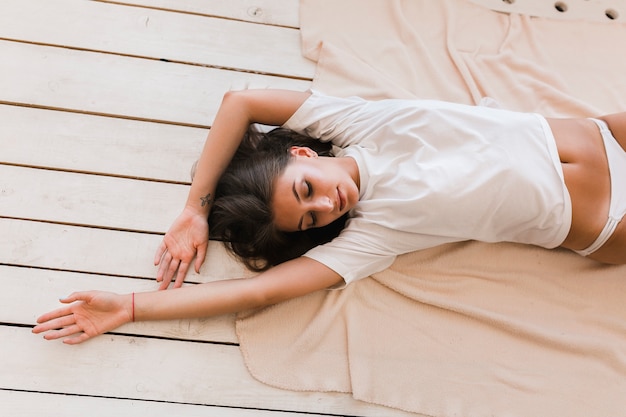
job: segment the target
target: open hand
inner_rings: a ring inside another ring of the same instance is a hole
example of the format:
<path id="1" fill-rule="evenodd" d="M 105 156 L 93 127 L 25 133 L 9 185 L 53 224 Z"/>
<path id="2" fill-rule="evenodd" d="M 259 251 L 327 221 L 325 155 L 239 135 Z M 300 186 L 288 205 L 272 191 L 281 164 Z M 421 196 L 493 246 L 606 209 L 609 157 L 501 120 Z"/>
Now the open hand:
<path id="1" fill-rule="evenodd" d="M 32 331 L 37 334 L 48 332 L 43 338 L 51 340 L 67 337 L 63 342 L 67 344 L 78 344 L 96 336 L 112 330 L 133 319 L 132 304 L 132 295 L 121 295 L 108 292 L 96 291 L 74 293 L 68 297 L 59 301 L 68 305 L 45 314 L 37 319 L 38 324 Z"/>
<path id="2" fill-rule="evenodd" d="M 208 221 L 205 215 L 186 207 L 169 229 L 155 253 L 154 264 L 159 266 L 157 274 L 157 282 L 161 282 L 159 289 L 166 289 L 172 280 L 176 276 L 174 288 L 182 286 L 184 279 L 195 255 L 195 261 L 194 266 L 197 273 L 204 261 L 207 251 L 209 234 Z"/>

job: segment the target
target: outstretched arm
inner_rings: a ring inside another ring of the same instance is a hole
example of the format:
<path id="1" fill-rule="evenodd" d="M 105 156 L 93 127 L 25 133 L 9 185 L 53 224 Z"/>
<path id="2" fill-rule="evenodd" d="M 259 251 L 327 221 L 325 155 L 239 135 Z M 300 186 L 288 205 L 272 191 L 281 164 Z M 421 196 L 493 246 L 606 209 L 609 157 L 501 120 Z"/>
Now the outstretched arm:
<path id="1" fill-rule="evenodd" d="M 180 287 L 195 255 L 194 268 L 198 273 L 207 252 L 209 234 L 207 221 L 218 180 L 230 162 L 250 124 L 255 123 L 270 125 L 282 125 L 289 119 L 308 97 L 311 93 L 283 90 L 245 90 L 226 93 L 209 133 L 198 163 L 196 171 L 184 209 L 164 237 L 155 254 L 154 263 L 159 266 L 156 280 L 161 282 L 160 289 L 166 289 L 175 275 L 175 287 Z"/>
<path id="2" fill-rule="evenodd" d="M 68 344 L 76 344 L 98 335 L 112 330 L 132 320 L 134 315 L 135 321 L 159 320 L 205 317 L 251 309 L 273 304 L 329 287 L 341 282 L 342 278 L 336 273 L 321 263 L 305 257 L 300 257 L 277 266 L 252 278 L 220 281 L 185 287 L 170 291 L 158 291 L 124 295 L 95 291 L 75 293 L 60 301 L 69 305 L 43 315 L 37 320 L 38 324 L 33 330 L 34 334 L 46 332 L 45 338 L 51 340 L 68 337 L 63 341 Z"/>

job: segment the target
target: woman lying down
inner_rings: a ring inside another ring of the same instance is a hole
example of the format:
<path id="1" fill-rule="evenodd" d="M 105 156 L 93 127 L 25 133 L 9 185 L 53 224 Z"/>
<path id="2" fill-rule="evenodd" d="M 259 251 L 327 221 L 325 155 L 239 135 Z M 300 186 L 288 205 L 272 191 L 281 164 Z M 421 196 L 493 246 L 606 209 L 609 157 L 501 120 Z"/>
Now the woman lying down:
<path id="1" fill-rule="evenodd" d="M 33 333 L 44 333 L 47 340 L 63 338 L 66 344 L 79 343 L 131 321 L 205 317 L 269 305 L 318 290 L 345 285 L 387 268 L 399 254 L 457 241 L 514 242 L 550 248 L 564 247 L 602 263 L 626 264 L 626 225 L 621 221 L 626 211 L 626 112 L 594 118 L 552 119 L 535 114 L 427 100 L 369 100 L 331 97 L 315 91 L 249 90 L 226 93 L 198 162 L 186 205 L 167 233 L 154 256 L 160 291 L 172 285 L 177 290 L 122 294 L 94 291 L 75 293 L 60 301 L 67 305 L 40 317 Z M 257 276 L 181 287 L 191 264 L 199 272 L 208 248 L 209 226 L 211 237 L 219 239 L 250 268 L 259 272 Z M 280 127 L 266 134 L 250 130 L 254 123 Z"/>

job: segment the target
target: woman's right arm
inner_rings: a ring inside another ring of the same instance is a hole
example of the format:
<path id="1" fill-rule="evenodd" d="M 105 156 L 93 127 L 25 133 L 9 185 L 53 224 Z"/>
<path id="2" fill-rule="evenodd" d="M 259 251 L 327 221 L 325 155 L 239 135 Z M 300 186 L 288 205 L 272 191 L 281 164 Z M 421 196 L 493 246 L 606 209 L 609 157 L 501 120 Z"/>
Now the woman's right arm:
<path id="1" fill-rule="evenodd" d="M 67 338 L 64 342 L 70 344 L 80 343 L 98 335 L 112 330 L 131 321 L 163 320 L 202 317 L 206 317 L 256 308 L 273 304 L 336 285 L 342 281 L 341 276 L 321 263 L 306 257 L 301 257 L 279 265 L 252 278 L 226 280 L 184 287 L 169 291 L 157 291 L 124 295 L 98 291 L 79 292 L 61 300 L 66 306 L 45 314 L 38 318 L 38 324 L 32 331 L 37 334 L 46 333 L 45 338 L 49 340 Z"/>
<path id="2" fill-rule="evenodd" d="M 164 237 L 156 252 L 154 262 L 158 266 L 157 281 L 161 282 L 160 289 L 166 289 L 175 276 L 175 287 L 180 287 L 194 258 L 194 268 L 198 273 L 207 252 L 209 232 L 207 220 L 218 180 L 229 164 L 251 123 L 256 123 L 278 126 L 284 124 L 295 112 L 309 96 L 310 92 L 300 92 L 284 90 L 271 90 L 245 90 L 226 93 L 211 128 L 200 157 L 188 197 L 183 210 Z"/>

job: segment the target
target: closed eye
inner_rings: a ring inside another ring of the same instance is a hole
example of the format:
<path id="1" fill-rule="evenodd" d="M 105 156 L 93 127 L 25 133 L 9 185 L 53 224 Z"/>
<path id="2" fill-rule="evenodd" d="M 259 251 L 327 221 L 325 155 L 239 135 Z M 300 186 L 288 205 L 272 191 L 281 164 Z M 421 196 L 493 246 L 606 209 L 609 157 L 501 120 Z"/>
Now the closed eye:
<path id="1" fill-rule="evenodd" d="M 309 181 L 305 181 L 305 184 L 306 188 L 305 193 L 306 197 L 311 197 L 313 193 L 313 188 L 310 182 Z"/>
<path id="2" fill-rule="evenodd" d="M 311 223 L 310 227 L 316 227 L 317 221 L 317 217 L 315 213 L 314 212 L 310 212 L 311 219 Z"/>

